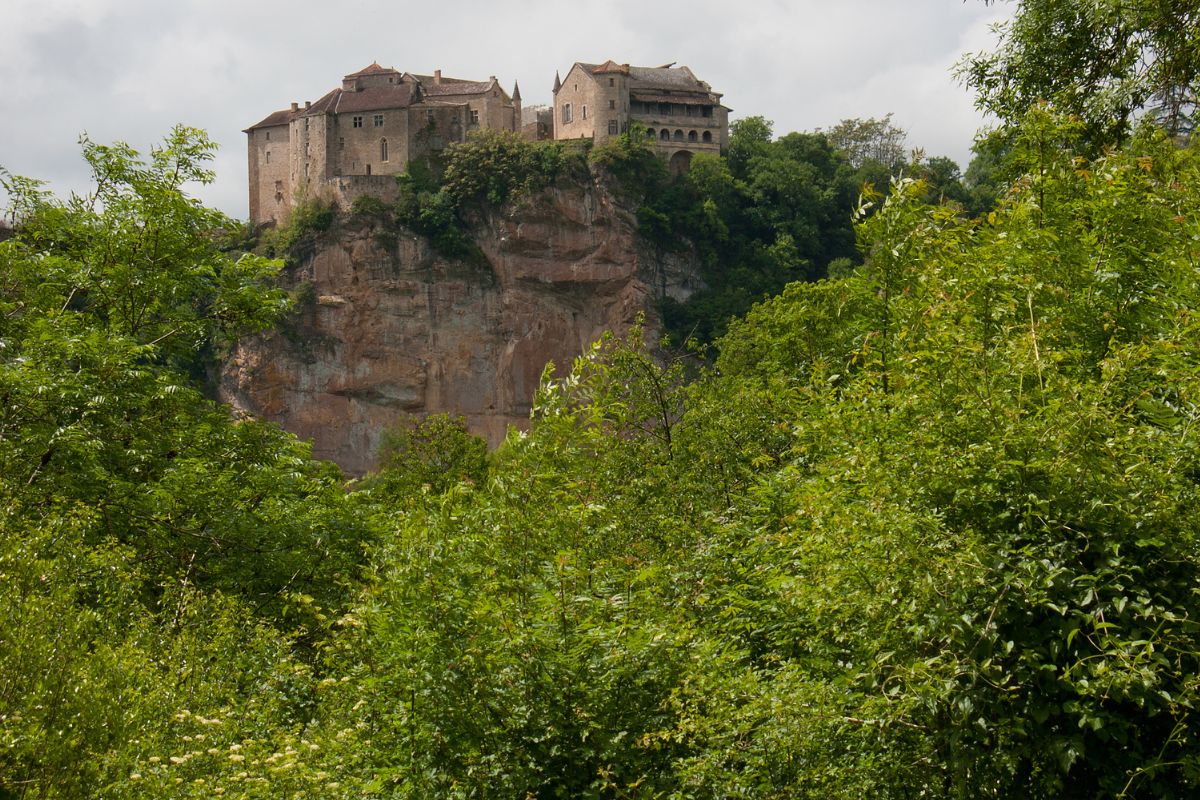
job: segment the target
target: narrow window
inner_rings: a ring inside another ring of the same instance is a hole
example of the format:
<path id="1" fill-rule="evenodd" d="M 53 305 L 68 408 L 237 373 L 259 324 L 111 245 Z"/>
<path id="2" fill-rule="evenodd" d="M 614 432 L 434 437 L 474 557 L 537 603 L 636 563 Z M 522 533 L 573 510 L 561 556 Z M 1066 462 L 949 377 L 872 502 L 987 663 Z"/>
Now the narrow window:
<path id="1" fill-rule="evenodd" d="M 615 79 L 610 77 L 609 80 L 609 86 L 611 87 L 615 85 Z"/>
<path id="2" fill-rule="evenodd" d="M 386 162 L 389 160 L 388 149 L 388 143 L 386 138 L 380 139 L 380 158 L 382 162 Z"/>
<path id="3" fill-rule="evenodd" d="M 373 119 L 374 127 L 383 127 L 384 123 L 384 114 L 376 114 Z"/>
<path id="4" fill-rule="evenodd" d="M 304 121 L 304 130 L 307 132 L 309 129 L 309 124 L 310 120 L 306 118 Z"/>
<path id="5" fill-rule="evenodd" d="M 339 137 L 338 146 L 340 151 L 345 149 L 345 138 L 343 137 Z"/>
<path id="6" fill-rule="evenodd" d="M 306 157 L 310 155 L 310 146 L 308 142 L 305 142 L 304 147 L 304 154 Z"/>
<path id="7" fill-rule="evenodd" d="M 561 115 L 563 124 L 568 124 L 572 122 L 572 107 L 570 103 L 565 103 L 562 107 Z"/>
<path id="8" fill-rule="evenodd" d="M 269 150 L 265 152 L 265 159 L 267 164 L 269 164 L 271 159 L 271 154 Z"/>
<path id="9" fill-rule="evenodd" d="M 470 112 L 470 124 L 475 125 L 479 125 L 479 111 L 472 109 Z"/>
<path id="10" fill-rule="evenodd" d="M 371 167 L 370 163 L 366 164 L 366 175 L 369 176 L 372 174 Z"/>
<path id="11" fill-rule="evenodd" d="M 608 123 L 608 133 L 611 135 L 616 135 L 618 132 L 618 122 L 614 119 L 610 119 Z"/>
<path id="12" fill-rule="evenodd" d="M 582 120 L 586 120 L 588 115 L 587 110 L 587 106 L 583 104 L 582 109 Z"/>
<path id="13" fill-rule="evenodd" d="M 615 100 L 611 99 L 609 101 L 609 109 L 614 109 L 616 108 L 616 104 Z"/>
<path id="14" fill-rule="evenodd" d="M 304 167 L 304 177 L 307 179 L 309 176 L 309 164 L 305 162 Z"/>
<path id="15" fill-rule="evenodd" d="M 363 128 L 363 116 L 354 116 L 352 119 L 352 128 Z"/>
<path id="16" fill-rule="evenodd" d="M 426 110 L 426 120 L 429 125 L 435 125 L 435 115 L 433 109 Z"/>
<path id="17" fill-rule="evenodd" d="M 265 137 L 266 141 L 270 141 L 271 137 L 271 133 L 269 130 L 265 132 Z"/>

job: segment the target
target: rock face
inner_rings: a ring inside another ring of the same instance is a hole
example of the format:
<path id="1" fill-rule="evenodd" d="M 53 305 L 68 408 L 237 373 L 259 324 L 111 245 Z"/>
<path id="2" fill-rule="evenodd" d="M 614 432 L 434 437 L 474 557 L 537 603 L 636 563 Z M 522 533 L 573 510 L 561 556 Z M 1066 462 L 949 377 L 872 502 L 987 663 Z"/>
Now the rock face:
<path id="1" fill-rule="evenodd" d="M 543 368 L 553 361 L 561 371 L 605 330 L 624 331 L 644 312 L 649 337 L 659 330 L 655 301 L 665 293 L 682 300 L 700 286 L 694 258 L 656 255 L 637 240 L 635 215 L 621 205 L 601 179 L 594 176 L 590 183 L 549 188 L 533 199 L 481 218 L 471 234 L 486 259 L 471 263 L 440 257 L 424 238 L 365 219 L 343 219 L 315 241 L 286 278 L 304 294 L 295 318 L 272 335 L 241 342 L 223 368 L 219 394 L 238 411 L 272 421 L 314 443 L 314 456 L 338 463 L 350 475 L 372 469 L 381 431 L 402 415 L 447 412 L 464 416 L 470 429 L 496 446 L 510 426 L 525 427 Z"/>

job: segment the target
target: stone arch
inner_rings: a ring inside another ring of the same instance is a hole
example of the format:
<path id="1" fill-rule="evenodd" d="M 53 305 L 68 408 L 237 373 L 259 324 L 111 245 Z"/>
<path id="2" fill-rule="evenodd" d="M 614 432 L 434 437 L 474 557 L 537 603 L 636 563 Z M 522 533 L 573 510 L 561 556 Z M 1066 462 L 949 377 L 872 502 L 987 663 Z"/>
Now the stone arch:
<path id="1" fill-rule="evenodd" d="M 665 141 L 669 141 L 670 137 L 670 133 L 668 129 L 665 128 L 660 131 L 660 137 L 659 135 L 660 140 Z"/>
<path id="2" fill-rule="evenodd" d="M 684 141 L 684 132 L 680 129 L 676 129 L 673 136 L 674 141 Z"/>
<path id="3" fill-rule="evenodd" d="M 705 143 L 712 143 L 712 135 L 711 131 L 705 130 L 702 135 L 702 141 Z"/>
<path id="4" fill-rule="evenodd" d="M 697 130 L 690 130 L 687 135 L 689 142 L 693 143 L 697 142 L 698 138 Z"/>
<path id="5" fill-rule="evenodd" d="M 682 175 L 688 171 L 692 157 L 692 152 L 685 150 L 678 150 L 670 157 L 669 164 L 669 170 L 672 175 Z"/>

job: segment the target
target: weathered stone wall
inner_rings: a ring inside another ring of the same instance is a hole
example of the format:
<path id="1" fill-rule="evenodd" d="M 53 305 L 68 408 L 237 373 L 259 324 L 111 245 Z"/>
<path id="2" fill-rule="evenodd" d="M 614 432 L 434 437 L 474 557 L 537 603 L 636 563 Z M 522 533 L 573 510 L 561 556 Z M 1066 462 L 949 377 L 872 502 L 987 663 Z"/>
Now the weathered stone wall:
<path id="1" fill-rule="evenodd" d="M 263 222 L 273 220 L 277 222 L 284 220 L 290 215 L 292 196 L 290 180 L 290 168 L 289 127 L 285 124 L 252 130 L 248 135 L 249 197 L 250 219 Z"/>
<path id="2" fill-rule="evenodd" d="M 659 330 L 654 301 L 664 293 L 682 299 L 700 287 L 695 259 L 677 256 L 665 261 L 638 243 L 634 213 L 620 205 L 598 177 L 589 182 L 546 190 L 534 199 L 479 219 L 473 235 L 486 260 L 471 263 L 443 258 L 423 238 L 366 220 L 342 219 L 334 229 L 315 242 L 288 277 L 294 285 L 309 284 L 311 302 L 278 334 L 241 343 L 224 368 L 221 397 L 243 412 L 271 420 L 313 442 L 315 455 L 338 462 L 348 473 L 359 474 L 371 468 L 382 430 L 403 415 L 448 412 L 465 416 L 471 430 L 498 445 L 509 426 L 525 427 L 543 368 L 551 360 L 563 370 L 606 330 L 625 330 L 644 311 L 650 338 Z"/>
<path id="3" fill-rule="evenodd" d="M 409 159 L 410 117 L 414 116 L 410 108 L 347 113 L 329 116 L 335 133 L 330 162 L 330 177 L 341 175 L 395 175 L 403 172 Z M 381 142 L 386 139 L 388 145 L 386 162 L 382 159 Z M 362 119 L 362 127 L 354 128 L 355 117 Z M 377 127 L 374 120 L 377 116 L 382 118 L 383 125 Z"/>
<path id="4" fill-rule="evenodd" d="M 596 84 L 593 77 L 576 63 L 568 73 L 554 99 L 554 139 L 592 139 L 595 133 Z M 571 122 L 564 122 L 564 108 L 569 103 L 571 107 Z M 585 106 L 587 110 L 586 116 L 584 112 Z"/>

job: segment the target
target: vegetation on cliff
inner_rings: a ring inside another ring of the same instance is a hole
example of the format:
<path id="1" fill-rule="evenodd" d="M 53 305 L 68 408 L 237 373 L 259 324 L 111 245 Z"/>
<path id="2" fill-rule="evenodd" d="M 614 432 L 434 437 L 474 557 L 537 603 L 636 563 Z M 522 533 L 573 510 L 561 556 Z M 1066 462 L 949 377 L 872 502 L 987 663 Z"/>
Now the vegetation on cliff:
<path id="1" fill-rule="evenodd" d="M 1200 787 L 1200 153 L 1147 124 L 1099 154 L 1087 123 L 1038 105 L 1011 119 L 994 171 L 1015 176 L 982 218 L 931 201 L 925 181 L 900 179 L 855 228 L 863 264 L 840 277 L 794 283 L 729 326 L 714 364 L 695 380 L 651 356 L 640 337 L 604 338 L 567 369 L 547 369 L 528 434 L 513 434 L 491 458 L 450 418 L 395 429 L 380 476 L 350 486 L 288 435 L 254 421 L 236 421 L 199 395 L 189 374 L 198 353 L 227 337 L 270 324 L 288 305 L 270 281 L 278 263 L 224 253 L 210 232 L 228 222 L 182 194 L 185 181 L 205 179 L 210 146 L 200 133 L 181 128 L 146 159 L 121 146 L 84 146 L 97 180 L 94 195 L 58 202 L 29 181 L 1 176 L 15 200 L 16 235 L 0 243 L 0 681 L 0 796 L 29 798 L 530 797 L 548 798 L 1191 797 Z M 760 158 L 818 142 L 759 133 Z"/>

